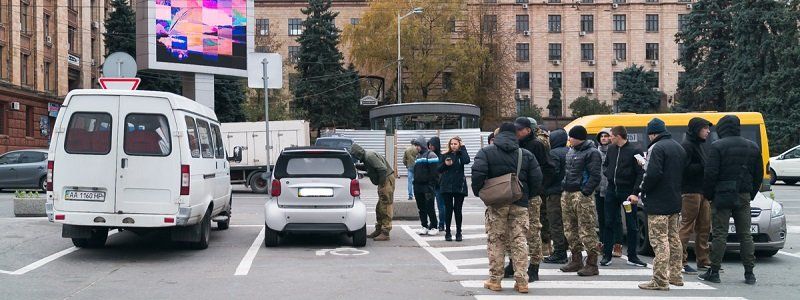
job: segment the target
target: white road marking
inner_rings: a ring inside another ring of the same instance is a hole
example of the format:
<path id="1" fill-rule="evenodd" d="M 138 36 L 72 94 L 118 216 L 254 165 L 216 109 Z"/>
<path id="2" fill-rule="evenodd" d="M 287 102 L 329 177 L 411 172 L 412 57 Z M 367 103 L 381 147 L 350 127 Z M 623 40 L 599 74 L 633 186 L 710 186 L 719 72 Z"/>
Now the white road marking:
<path id="1" fill-rule="evenodd" d="M 15 275 L 23 275 L 27 273 L 43 266 L 55 260 L 78 250 L 80 250 L 80 248 L 74 246 L 53 254 L 21 268 L 15 271 L 10 271 L 0 270 L 0 273 L 4 274 Z M 111 236 L 119 232 L 117 229 L 109 231 L 108 236 Z"/>
<path id="2" fill-rule="evenodd" d="M 48 220 L 48 217 L 2 217 L 4 218 L 0 218 L 0 220 L 14 220 L 31 221 L 35 221 Z"/>
<path id="3" fill-rule="evenodd" d="M 462 236 L 464 240 L 469 239 L 483 239 L 487 238 L 487 236 L 484 232 L 480 234 L 467 234 Z M 426 241 L 444 241 L 444 237 L 443 233 L 435 236 L 426 236 L 420 238 Z"/>
<path id="4" fill-rule="evenodd" d="M 788 253 L 790 252 L 783 251 L 779 251 L 778 253 L 783 255 L 792 257 L 796 258 L 800 258 L 800 254 Z"/>
<path id="5" fill-rule="evenodd" d="M 621 299 L 630 300 L 656 300 L 671 299 L 663 296 L 626 296 L 622 297 L 618 296 L 550 296 L 532 295 L 528 296 L 518 295 L 476 295 L 475 300 L 617 300 Z M 711 299 L 716 300 L 746 300 L 746 298 L 740 297 L 681 297 L 678 299 L 687 300 L 707 300 Z"/>
<path id="6" fill-rule="evenodd" d="M 401 228 L 425 250 L 430 254 L 445 267 L 446 271 L 452 274 L 454 271 L 458 270 L 458 267 L 451 263 L 443 254 L 432 247 L 430 245 L 427 241 L 423 240 L 419 235 L 412 231 L 411 226 L 407 225 L 402 225 Z"/>
<path id="7" fill-rule="evenodd" d="M 264 227 L 264 225 L 262 224 L 239 224 L 235 225 L 233 224 L 229 226 L 232 227 Z"/>
<path id="8" fill-rule="evenodd" d="M 791 226 L 787 226 L 787 233 L 800 233 L 800 226 L 794 225 L 789 225 Z"/>
<path id="9" fill-rule="evenodd" d="M 528 285 L 530 289 L 568 289 L 566 290 L 579 289 L 639 289 L 638 284 L 645 281 L 582 281 L 578 282 L 570 281 L 536 281 Z M 683 287 L 675 286 L 670 286 L 670 290 L 715 290 L 715 288 L 699 282 L 685 282 Z M 483 288 L 483 281 L 472 280 L 468 281 L 460 281 L 461 286 L 468 288 Z M 502 280 L 501 285 L 505 288 L 513 288 L 515 282 L 512 280 Z"/>
<path id="10" fill-rule="evenodd" d="M 436 249 L 440 252 L 453 252 L 466 251 L 485 250 L 487 249 L 487 245 L 478 245 L 476 246 L 472 246 L 452 247 L 447 247 L 438 248 Z"/>
<path id="11" fill-rule="evenodd" d="M 605 269 L 601 268 L 599 271 L 601 276 L 652 276 L 652 270 L 643 268 L 625 269 Z M 459 269 L 449 273 L 453 275 L 462 276 L 489 276 L 488 262 L 486 268 L 476 269 Z M 575 273 L 564 273 L 557 269 L 539 269 L 539 276 L 579 276 Z"/>
<path id="12" fill-rule="evenodd" d="M 236 270 L 234 276 L 243 276 L 248 275 L 254 259 L 263 242 L 265 235 L 265 227 L 261 229 L 261 230 L 241 261 Z"/>
<path id="13" fill-rule="evenodd" d="M 483 258 L 479 258 L 463 259 L 451 260 L 452 263 L 457 266 L 477 265 L 481 264 L 488 265 L 489 263 L 488 257 L 481 257 Z"/>

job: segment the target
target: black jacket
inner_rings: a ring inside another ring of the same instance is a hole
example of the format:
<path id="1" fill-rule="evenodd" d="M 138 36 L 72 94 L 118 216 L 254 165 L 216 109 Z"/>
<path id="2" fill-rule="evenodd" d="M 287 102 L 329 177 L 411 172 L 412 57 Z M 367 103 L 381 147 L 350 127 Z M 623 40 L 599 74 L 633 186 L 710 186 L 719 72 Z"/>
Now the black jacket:
<path id="1" fill-rule="evenodd" d="M 686 154 L 682 146 L 676 141 L 672 137 L 671 133 L 665 132 L 658 135 L 649 148 L 641 188 L 642 198 L 645 212 L 649 215 L 670 215 L 679 213 L 682 207 L 681 192 L 681 188 L 683 171 L 686 165 Z"/>
<path id="2" fill-rule="evenodd" d="M 644 153 L 637 145 L 628 142 L 621 147 L 610 143 L 604 165 L 605 175 L 608 181 L 608 190 L 632 193 L 630 195 L 638 195 L 641 182 L 644 171 L 637 161 L 634 155 L 638 154 L 642 155 Z"/>
<path id="3" fill-rule="evenodd" d="M 531 152 L 535 157 L 540 167 L 543 177 L 543 186 L 549 186 L 555 173 L 554 164 L 549 156 L 549 147 L 537 139 L 535 131 L 531 131 L 529 135 L 519 140 L 519 146 Z"/>
<path id="4" fill-rule="evenodd" d="M 749 193 L 752 199 L 756 196 L 762 183 L 763 177 L 763 160 L 757 144 L 740 136 L 740 120 L 734 116 L 724 116 L 716 127 L 720 139 L 712 143 L 709 149 L 708 158 L 706 162 L 703 183 L 703 193 L 708 200 L 715 200 L 716 187 L 722 182 L 729 181 L 735 181 L 739 193 Z"/>
<path id="5" fill-rule="evenodd" d="M 595 192 L 600 183 L 601 179 L 602 155 L 592 142 L 588 140 L 580 144 L 570 148 L 565 157 L 565 176 L 562 183 L 564 191 L 569 192 L 575 192 L 579 191 L 588 196 Z"/>
<path id="6" fill-rule="evenodd" d="M 487 179 L 496 177 L 516 172 L 518 158 L 517 149 L 521 150 L 523 155 L 522 160 L 522 166 L 518 177 L 522 185 L 523 197 L 513 204 L 524 207 L 528 207 L 529 197 L 541 194 L 541 189 L 542 175 L 540 167 L 533 154 L 524 149 L 520 149 L 514 133 L 508 132 L 502 132 L 496 136 L 493 144 L 485 147 L 478 152 L 472 167 L 472 190 L 475 195 L 479 195 L 480 190 L 482 189 Z"/>
<path id="7" fill-rule="evenodd" d="M 440 191 L 442 194 L 447 193 L 458 194 L 467 196 L 468 190 L 465 177 L 464 166 L 470 163 L 470 159 L 466 147 L 462 146 L 457 152 L 443 154 L 443 159 L 440 164 L 438 170 L 441 175 L 440 182 Z M 452 159 L 454 163 L 450 166 L 446 166 L 445 162 L 448 158 Z"/>
<path id="8" fill-rule="evenodd" d="M 703 145 L 706 140 L 699 137 L 699 131 L 706 126 L 710 126 L 709 122 L 701 118 L 694 118 L 689 121 L 687 132 L 684 139 L 681 144 L 686 152 L 687 158 L 687 165 L 683 173 L 682 193 L 687 194 L 695 194 L 702 193 L 704 167 L 707 157 Z"/>
<path id="9" fill-rule="evenodd" d="M 433 192 L 433 189 L 438 182 L 438 174 L 437 170 L 439 162 L 439 157 L 433 152 L 426 149 L 427 143 L 423 137 L 420 137 L 412 143 L 415 145 L 420 145 L 422 149 L 417 156 L 414 166 L 414 176 L 413 185 L 415 190 L 425 190 L 426 188 L 430 188 L 429 192 Z"/>
<path id="10" fill-rule="evenodd" d="M 554 195 L 563 193 L 562 183 L 565 173 L 565 158 L 569 149 L 566 145 L 568 136 L 566 131 L 563 129 L 558 129 L 551 132 L 549 138 L 551 147 L 550 156 L 553 161 L 554 169 L 554 173 L 553 180 L 551 180 L 549 185 L 545 187 L 545 195 Z"/>

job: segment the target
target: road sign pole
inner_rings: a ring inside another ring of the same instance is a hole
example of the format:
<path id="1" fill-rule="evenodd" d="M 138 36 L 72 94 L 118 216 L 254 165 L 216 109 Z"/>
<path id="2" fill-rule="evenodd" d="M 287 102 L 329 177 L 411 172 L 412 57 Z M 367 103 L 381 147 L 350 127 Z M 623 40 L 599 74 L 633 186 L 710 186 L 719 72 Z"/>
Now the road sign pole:
<path id="1" fill-rule="evenodd" d="M 269 120 L 269 108 L 268 95 L 269 87 L 268 83 L 269 79 L 268 74 L 268 59 L 264 58 L 262 61 L 263 69 L 264 91 L 265 116 L 266 138 L 266 146 L 267 173 L 271 178 L 271 157 L 270 153 L 271 147 L 270 143 Z M 269 181 L 269 177 L 265 179 Z"/>

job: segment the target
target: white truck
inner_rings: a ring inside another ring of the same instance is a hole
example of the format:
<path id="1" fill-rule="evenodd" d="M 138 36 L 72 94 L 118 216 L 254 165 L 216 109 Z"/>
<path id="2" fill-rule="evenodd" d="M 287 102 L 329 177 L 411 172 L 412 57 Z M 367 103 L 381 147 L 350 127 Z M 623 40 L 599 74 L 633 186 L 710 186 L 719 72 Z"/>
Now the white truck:
<path id="1" fill-rule="evenodd" d="M 221 129 L 223 137 L 226 141 L 227 153 L 233 153 L 237 150 L 241 151 L 242 158 L 240 162 L 231 162 L 231 184 L 243 184 L 256 193 L 267 193 L 270 176 L 265 174 L 268 164 L 267 160 L 265 126 L 265 122 L 240 122 L 238 123 L 221 123 Z M 269 165 L 274 166 L 281 152 L 287 147 L 310 146 L 310 139 L 309 122 L 302 120 L 291 120 L 287 121 L 270 121 L 270 138 L 271 148 Z"/>

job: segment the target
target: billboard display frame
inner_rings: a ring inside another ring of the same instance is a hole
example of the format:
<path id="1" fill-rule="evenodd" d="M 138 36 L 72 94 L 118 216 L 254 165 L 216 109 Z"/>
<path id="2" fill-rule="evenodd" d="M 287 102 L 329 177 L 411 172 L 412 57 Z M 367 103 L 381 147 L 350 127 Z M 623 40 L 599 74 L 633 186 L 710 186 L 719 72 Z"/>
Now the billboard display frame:
<path id="1" fill-rule="evenodd" d="M 145 69 L 210 74 L 239 77 L 247 77 L 247 63 L 242 70 L 230 67 L 212 66 L 187 63 L 165 62 L 157 60 L 156 23 L 156 11 L 155 0 L 136 0 L 136 30 L 137 34 L 136 49 L 136 60 L 140 70 Z M 254 29 L 255 31 L 255 15 L 254 0 L 246 0 L 246 46 L 245 61 L 248 53 L 254 52 L 255 46 Z"/>

